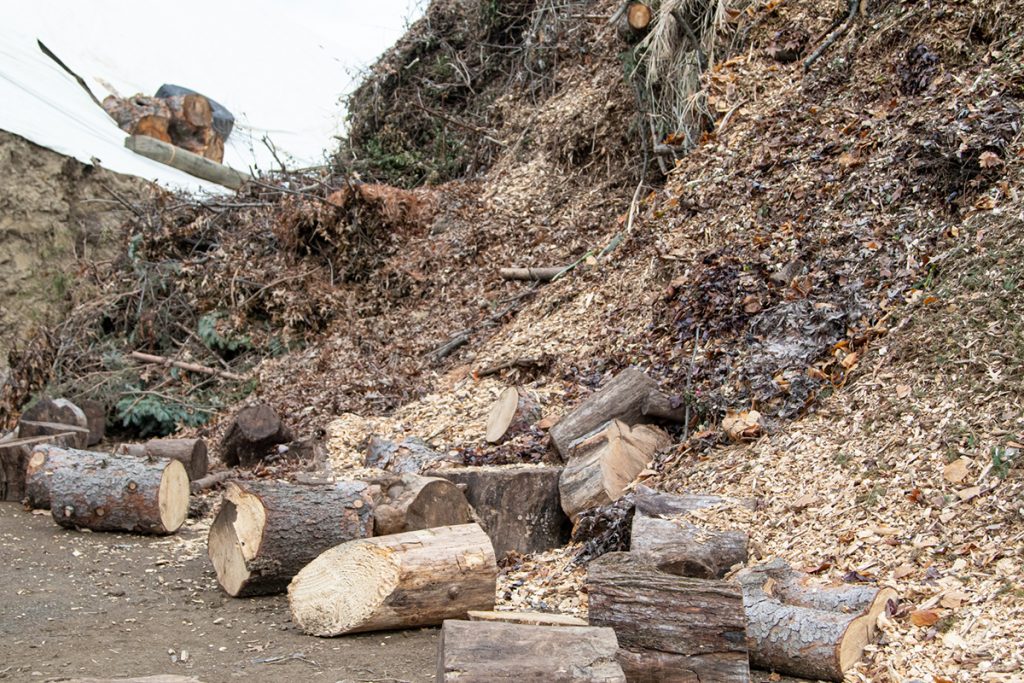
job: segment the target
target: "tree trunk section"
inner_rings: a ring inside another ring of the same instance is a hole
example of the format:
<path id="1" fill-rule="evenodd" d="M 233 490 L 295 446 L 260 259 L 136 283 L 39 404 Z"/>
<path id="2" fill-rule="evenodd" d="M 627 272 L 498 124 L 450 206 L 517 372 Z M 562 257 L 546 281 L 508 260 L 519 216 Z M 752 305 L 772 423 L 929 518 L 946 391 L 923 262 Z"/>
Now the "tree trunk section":
<path id="1" fill-rule="evenodd" d="M 591 625 L 612 627 L 618 636 L 621 648 L 619 660 L 630 682 L 681 681 L 728 683 L 750 681 L 742 592 L 737 584 L 720 581 L 696 579 L 666 574 L 626 553 L 609 553 L 590 563 L 588 570 L 589 617 Z"/>
<path id="2" fill-rule="evenodd" d="M 369 468 L 375 468 L 399 474 L 404 473 L 424 473 L 437 468 L 454 464 L 461 464 L 461 460 L 457 457 L 435 451 L 422 440 L 414 437 L 408 438 L 399 443 L 371 436 L 368 443 L 364 465 Z"/>
<path id="3" fill-rule="evenodd" d="M 264 404 L 244 408 L 238 412 L 232 421 L 221 443 L 221 456 L 224 463 L 231 467 L 240 465 L 249 467 L 259 462 L 269 454 L 275 446 L 292 440 L 292 435 L 271 406 Z"/>
<path id="4" fill-rule="evenodd" d="M 511 552 L 530 554 L 561 546 L 568 542 L 571 531 L 571 523 L 561 508 L 558 483 L 562 467 L 504 466 L 500 467 L 474 467 L 456 468 L 440 471 L 438 475 L 456 484 L 465 496 L 492 542 L 496 557 L 501 559 Z"/>
<path id="5" fill-rule="evenodd" d="M 138 154 L 178 169 L 184 172 L 234 190 L 239 189 L 252 178 L 247 174 L 157 139 L 141 135 L 132 135 L 125 139 L 125 147 Z"/>
<path id="6" fill-rule="evenodd" d="M 201 439 L 154 439 L 142 444 L 121 444 L 114 450 L 115 454 L 124 454 L 137 457 L 156 458 L 169 458 L 177 460 L 183 464 L 192 482 L 203 477 L 208 473 L 208 451 L 205 441 Z"/>
<path id="7" fill-rule="evenodd" d="M 36 422 L 21 420 L 18 426 L 19 438 L 25 438 L 52 437 L 60 435 L 66 436 L 71 434 L 69 438 L 75 448 L 84 448 L 88 440 L 89 430 L 72 424 L 45 422 Z"/>
<path id="8" fill-rule="evenodd" d="M 576 617 L 562 614 L 534 612 L 484 611 L 473 610 L 468 613 L 470 621 L 502 622 L 511 624 L 541 626 L 588 626 L 587 621 Z"/>
<path id="9" fill-rule="evenodd" d="M 297 573 L 288 590 L 292 619 L 304 632 L 319 636 L 334 636 L 348 633 L 438 625 L 446 619 L 465 618 L 468 610 L 490 610 L 494 607 L 497 569 L 490 541 L 478 524 L 468 524 L 423 530 L 345 543 L 325 552 Z"/>
<path id="10" fill-rule="evenodd" d="M 474 513 L 463 492 L 454 484 L 443 478 L 422 476 L 407 473 L 400 476 L 389 476 L 366 480 L 376 489 L 370 493 L 376 502 L 374 513 L 374 535 L 381 536 L 431 528 L 461 525 L 476 521 Z"/>
<path id="11" fill-rule="evenodd" d="M 175 533 L 186 519 L 189 506 L 189 488 L 187 474 L 180 462 L 170 459 L 149 461 L 128 457 L 42 446 L 37 448 L 30 459 L 28 470 L 31 474 L 43 470 L 48 476 L 50 507 L 54 520 L 62 526 L 69 528 L 83 527 L 96 531 L 123 531 L 159 534 Z"/>
<path id="12" fill-rule="evenodd" d="M 546 683 L 625 683 L 626 679 L 616 657 L 618 645 L 613 629 L 584 626 L 528 626 L 495 622 L 486 623 L 455 620 L 446 620 L 441 630 L 438 665 L 436 680 L 463 683 L 542 681 Z"/>
<path id="13" fill-rule="evenodd" d="M 485 440 L 489 443 L 496 444 L 528 431 L 533 424 L 541 418 L 541 409 L 537 402 L 524 390 L 508 387 L 501 394 L 492 407 L 487 420 Z"/>
<path id="14" fill-rule="evenodd" d="M 630 426 L 616 419 L 591 436 L 576 443 L 571 451 L 571 456 L 562 473 L 559 486 L 562 508 L 573 521 L 585 510 L 609 504 L 622 496 L 626 488 L 647 465 L 658 450 L 668 446 L 671 442 L 667 434 L 658 427 L 643 425 Z"/>
<path id="15" fill-rule="evenodd" d="M 669 399 L 659 390 L 657 383 L 642 371 L 634 367 L 629 367 L 621 372 L 604 387 L 589 397 L 551 428 L 550 433 L 554 445 L 564 459 L 570 456 L 572 443 L 591 433 L 611 420 L 618 420 L 630 426 L 659 419 L 681 422 L 685 411 L 679 408 L 672 409 Z"/>
<path id="16" fill-rule="evenodd" d="M 44 436 L 21 439 L 17 438 L 0 441 L 0 501 L 12 501 L 19 502 L 24 500 L 26 496 L 26 474 L 28 463 L 35 446 L 43 444 L 51 444 L 63 447 L 73 446 L 76 436 L 72 433 L 64 433 L 51 436 Z"/>
<path id="17" fill-rule="evenodd" d="M 106 418 L 106 409 L 103 404 L 98 401 L 90 400 L 82 400 L 81 407 L 87 418 L 87 426 L 89 430 L 89 434 L 86 446 L 91 446 L 101 443 L 105 436 Z"/>
<path id="18" fill-rule="evenodd" d="M 298 571 L 324 551 L 347 541 L 371 536 L 373 520 L 373 504 L 366 483 L 342 482 L 332 486 L 312 487 L 273 481 L 248 482 L 236 481 L 227 483 L 221 507 L 210 528 L 208 550 L 220 585 L 228 594 L 236 597 L 281 593 Z"/>

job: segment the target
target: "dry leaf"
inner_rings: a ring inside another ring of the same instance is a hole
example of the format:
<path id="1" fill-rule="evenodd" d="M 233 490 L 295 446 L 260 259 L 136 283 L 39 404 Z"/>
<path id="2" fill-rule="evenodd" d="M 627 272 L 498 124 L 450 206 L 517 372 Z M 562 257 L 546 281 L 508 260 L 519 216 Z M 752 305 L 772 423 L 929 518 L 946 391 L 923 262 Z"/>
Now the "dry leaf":
<path id="1" fill-rule="evenodd" d="M 916 567 L 908 563 L 904 563 L 895 569 L 893 573 L 893 577 L 898 580 L 906 577 L 912 574 L 916 571 Z"/>
<path id="2" fill-rule="evenodd" d="M 912 624 L 919 627 L 926 627 L 934 625 L 939 619 L 939 614 L 933 610 L 916 610 L 910 614 L 910 619 Z"/>
<path id="3" fill-rule="evenodd" d="M 896 392 L 897 398 L 901 399 L 905 399 L 909 396 L 911 392 L 911 388 L 907 385 L 896 385 Z"/>
<path id="4" fill-rule="evenodd" d="M 962 591 L 952 590 L 943 594 L 940 604 L 943 607 L 951 609 L 958 609 L 962 604 L 968 600 L 970 596 Z"/>
<path id="5" fill-rule="evenodd" d="M 859 352 L 854 352 L 847 355 L 842 359 L 841 363 L 845 369 L 851 369 L 858 362 L 859 358 Z"/>
<path id="6" fill-rule="evenodd" d="M 758 411 L 754 410 L 737 412 L 733 411 L 728 411 L 722 422 L 722 428 L 731 440 L 737 441 L 753 439 L 760 435 L 761 431 L 761 427 L 760 423 L 761 415 Z"/>
<path id="7" fill-rule="evenodd" d="M 963 502 L 968 502 L 973 499 L 979 496 L 981 492 L 980 487 L 969 487 L 971 488 L 964 489 L 956 493 Z"/>
<path id="8" fill-rule="evenodd" d="M 985 168 L 991 168 L 1001 166 L 1004 162 L 998 155 L 991 151 L 985 151 L 980 156 L 978 162 L 980 167 Z"/>
<path id="9" fill-rule="evenodd" d="M 969 461 L 965 458 L 961 457 L 945 466 L 943 470 L 943 476 L 950 484 L 957 484 L 962 482 L 968 475 L 968 466 Z"/>

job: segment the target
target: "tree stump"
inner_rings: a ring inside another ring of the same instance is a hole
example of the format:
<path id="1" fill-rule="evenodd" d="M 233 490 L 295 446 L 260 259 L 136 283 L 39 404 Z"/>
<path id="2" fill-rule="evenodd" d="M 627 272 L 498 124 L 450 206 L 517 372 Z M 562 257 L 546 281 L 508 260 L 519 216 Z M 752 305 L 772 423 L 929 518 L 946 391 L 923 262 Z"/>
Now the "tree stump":
<path id="1" fill-rule="evenodd" d="M 508 387 L 502 392 L 497 400 L 493 405 L 487 420 L 485 440 L 489 443 L 496 444 L 528 431 L 533 424 L 541 418 L 541 410 L 539 404 L 524 390 Z"/>
<path id="2" fill-rule="evenodd" d="M 221 456 L 224 463 L 229 466 L 252 466 L 267 456 L 275 446 L 293 440 L 290 431 L 282 422 L 271 406 L 264 404 L 244 408 L 237 413 L 224 436 L 221 445 Z"/>
<path id="3" fill-rule="evenodd" d="M 62 434 L 21 439 L 16 438 L 0 441 L 0 501 L 22 501 L 26 495 L 26 476 L 27 466 L 33 450 L 35 446 L 43 444 L 51 444 L 63 447 L 73 446 L 77 438 L 77 434 L 66 432 Z"/>
<path id="4" fill-rule="evenodd" d="M 440 471 L 436 474 L 459 486 L 492 541 L 496 557 L 501 559 L 510 551 L 522 554 L 534 553 L 561 546 L 568 542 L 571 531 L 571 523 L 561 508 L 558 484 L 562 469 L 558 467 L 525 466 L 476 467 L 454 468 Z"/>
<path id="5" fill-rule="evenodd" d="M 189 505 L 189 487 L 187 474 L 180 462 L 169 459 L 150 461 L 135 458 L 44 446 L 39 446 L 32 455 L 27 469 L 30 474 L 42 471 L 49 475 L 48 480 L 51 513 L 58 524 L 68 528 L 82 527 L 97 531 L 123 531 L 159 534 L 175 533 L 185 521 Z"/>
<path id="6" fill-rule="evenodd" d="M 608 553 L 588 565 L 589 620 L 592 625 L 613 627 L 621 646 L 619 658 L 628 680 L 646 683 L 658 681 L 714 681 L 718 683 L 749 682 L 749 669 L 742 593 L 738 585 L 722 581 L 696 579 L 666 574 L 626 553 Z"/>
<path id="7" fill-rule="evenodd" d="M 373 504 L 366 483 L 342 482 L 334 485 L 312 487 L 273 481 L 234 481 L 226 484 L 222 505 L 210 528 L 208 543 L 208 551 L 220 585 L 229 595 L 237 597 L 278 593 L 283 592 L 294 575 L 322 552 L 341 543 L 371 536 L 373 520 Z"/>
<path id="8" fill-rule="evenodd" d="M 469 683 L 540 681 L 547 683 L 625 683 L 626 678 L 615 658 L 619 647 L 613 629 L 585 626 L 528 626 L 496 622 L 485 623 L 446 619 L 441 630 L 436 680 Z"/>
<path id="9" fill-rule="evenodd" d="M 334 636 L 347 633 L 438 625 L 446 619 L 464 618 L 469 610 L 490 610 L 494 607 L 497 567 L 490 541 L 478 524 L 469 524 L 423 530 L 345 543 L 325 552 L 300 571 L 288 586 L 289 603 L 293 620 L 306 633 L 319 636 Z"/>
<path id="10" fill-rule="evenodd" d="M 177 460 L 183 464 L 192 482 L 203 477 L 208 473 L 208 451 L 205 441 L 201 439 L 154 439 L 142 444 L 121 444 L 114 450 L 115 454 L 124 454 L 136 457 L 157 458 L 169 458 Z"/>
<path id="11" fill-rule="evenodd" d="M 400 476 L 387 476 L 365 480 L 377 490 L 371 493 L 375 502 L 373 529 L 376 536 L 381 536 L 438 527 L 466 524 L 476 521 L 474 512 L 463 493 L 457 486 L 446 479 L 406 473 Z"/>
<path id="12" fill-rule="evenodd" d="M 397 443 L 371 435 L 367 447 L 367 453 L 364 463 L 366 467 L 379 469 L 399 474 L 404 473 L 412 473 L 421 474 L 446 465 L 461 464 L 461 460 L 457 457 L 435 451 L 421 439 L 411 437 Z"/>

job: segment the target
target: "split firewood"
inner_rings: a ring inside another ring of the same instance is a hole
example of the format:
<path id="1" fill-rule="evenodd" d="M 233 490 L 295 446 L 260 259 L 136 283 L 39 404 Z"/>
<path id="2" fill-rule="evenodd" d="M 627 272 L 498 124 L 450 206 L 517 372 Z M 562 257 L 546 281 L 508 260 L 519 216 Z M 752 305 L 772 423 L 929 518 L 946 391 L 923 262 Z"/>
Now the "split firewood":
<path id="1" fill-rule="evenodd" d="M 573 522 L 582 511 L 614 502 L 624 494 L 626 488 L 647 465 L 657 451 L 669 445 L 671 441 L 667 434 L 658 427 L 647 425 L 630 426 L 617 420 L 613 420 L 594 434 L 576 443 L 571 451 L 571 456 L 560 477 L 559 488 L 562 508 Z"/>
<path id="2" fill-rule="evenodd" d="M 347 633 L 438 625 L 446 619 L 464 618 L 469 610 L 490 610 L 494 607 L 497 569 L 491 542 L 478 524 L 467 524 L 411 532 L 348 542 L 324 552 L 296 575 L 288 589 L 289 603 L 293 620 L 306 633 L 319 636 L 335 636 Z"/>
<path id="3" fill-rule="evenodd" d="M 245 407 L 235 415 L 221 442 L 221 458 L 227 466 L 252 466 L 270 454 L 276 445 L 286 443 L 292 440 L 292 433 L 282 422 L 273 408 L 267 404 Z"/>
<path id="4" fill-rule="evenodd" d="M 635 497 L 635 512 L 632 523 L 630 553 L 666 573 L 696 578 L 717 579 L 726 575 L 734 565 L 747 563 L 748 535 L 740 531 L 723 531 L 699 527 L 686 519 L 689 512 L 713 507 L 743 505 L 743 502 L 716 496 L 659 494 L 647 490 Z"/>
<path id="5" fill-rule="evenodd" d="M 367 452 L 364 463 L 366 467 L 379 469 L 395 473 L 425 473 L 436 468 L 454 464 L 461 464 L 461 459 L 454 455 L 436 451 L 419 438 L 411 437 L 397 443 L 371 435 L 367 445 Z"/>
<path id="6" fill-rule="evenodd" d="M 92 446 L 101 442 L 105 436 L 106 420 L 106 409 L 103 404 L 98 401 L 90 400 L 86 399 L 79 402 L 87 420 L 87 427 L 89 430 L 89 435 L 86 446 Z"/>
<path id="7" fill-rule="evenodd" d="M 558 484 L 562 467 L 521 466 L 465 467 L 439 471 L 437 475 L 457 485 L 462 490 L 492 542 L 496 557 L 503 558 L 510 552 L 527 554 L 539 552 L 564 545 L 569 539 L 571 524 L 561 507 Z"/>
<path id="8" fill-rule="evenodd" d="M 853 585 L 831 586 L 813 586 L 806 575 L 793 569 L 782 560 L 741 571 L 736 577 L 742 586 L 748 625 L 748 640 L 751 662 L 756 666 L 810 679 L 842 681 L 845 673 L 861 658 L 865 646 L 874 640 L 877 617 L 897 595 L 893 589 Z"/>
<path id="9" fill-rule="evenodd" d="M 589 618 L 591 625 L 612 627 L 615 631 L 620 643 L 619 660 L 629 681 L 714 681 L 718 683 L 747 683 L 750 679 L 742 592 L 737 584 L 723 581 L 688 578 L 667 574 L 627 553 L 608 553 L 588 564 L 587 586 L 589 599 Z"/>
<path id="10" fill-rule="evenodd" d="M 504 389 L 497 400 L 493 405 L 487 420 L 485 438 L 488 443 L 496 444 L 525 432 L 541 417 L 541 410 L 539 404 L 524 390 L 509 387 Z"/>
<path id="11" fill-rule="evenodd" d="M 500 622 L 486 623 L 446 619 L 441 630 L 436 680 L 463 683 L 542 681 L 556 683 L 625 683 L 626 678 L 616 659 L 618 643 L 613 629 L 584 626 L 527 626 Z"/>
<path id="12" fill-rule="evenodd" d="M 27 478 L 47 487 L 51 512 L 55 521 L 62 526 L 70 528 L 82 527 L 97 531 L 124 531 L 159 534 L 175 533 L 185 521 L 189 507 L 189 489 L 188 476 L 180 462 L 171 459 L 149 460 L 44 445 L 36 447 L 27 465 Z"/>
<path id="13" fill-rule="evenodd" d="M 551 613 L 531 612 L 485 611 L 472 610 L 468 612 L 469 621 L 499 622 L 522 625 L 547 626 L 588 626 L 587 621 L 568 615 Z"/>
<path id="14" fill-rule="evenodd" d="M 601 389 L 589 397 L 550 429 L 551 441 L 564 459 L 570 455 L 570 447 L 573 442 L 592 432 L 611 420 L 618 420 L 630 426 L 637 424 L 659 420 L 683 422 L 686 410 L 671 405 L 670 399 L 661 392 L 656 382 L 636 367 L 629 367 L 621 372 Z"/>
<path id="15" fill-rule="evenodd" d="M 72 424 L 49 422 L 33 422 L 22 419 L 18 425 L 18 432 L 19 438 L 32 438 L 63 435 L 71 435 L 72 445 L 76 448 L 84 448 L 88 440 L 90 430 Z"/>
<path id="16" fill-rule="evenodd" d="M 456 485 L 444 478 L 421 476 L 409 472 L 398 476 L 391 475 L 363 479 L 374 487 L 371 491 L 375 503 L 374 520 L 374 535 L 381 536 L 437 527 L 462 525 L 476 521 L 474 513 L 464 494 Z"/>
<path id="17" fill-rule="evenodd" d="M 65 432 L 60 434 L 27 438 L 7 438 L 0 441 L 0 501 L 22 501 L 25 497 L 27 465 L 35 446 L 47 443 L 63 447 L 73 446 L 77 439 L 77 435 L 70 432 Z"/>
<path id="18" fill-rule="evenodd" d="M 283 592 L 297 572 L 324 551 L 344 542 L 371 536 L 373 526 L 373 504 L 367 484 L 360 482 L 342 482 L 328 486 L 311 487 L 274 481 L 236 481 L 227 483 L 221 507 L 210 528 L 208 540 L 208 553 L 221 586 L 229 595 L 237 597 L 278 593 Z"/>
<path id="19" fill-rule="evenodd" d="M 208 471 L 208 453 L 205 441 L 201 439 L 154 439 L 142 444 L 121 444 L 115 448 L 114 453 L 149 458 L 170 458 L 180 461 L 185 467 L 191 481 L 202 478 Z"/>

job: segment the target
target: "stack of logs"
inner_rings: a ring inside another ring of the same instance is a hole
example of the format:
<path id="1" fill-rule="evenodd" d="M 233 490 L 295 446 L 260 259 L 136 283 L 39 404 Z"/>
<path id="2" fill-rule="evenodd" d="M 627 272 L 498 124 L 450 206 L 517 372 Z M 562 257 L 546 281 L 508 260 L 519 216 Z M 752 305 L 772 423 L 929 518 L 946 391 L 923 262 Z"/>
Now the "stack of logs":
<path id="1" fill-rule="evenodd" d="M 168 97 L 152 97 L 139 94 L 126 98 L 120 98 L 113 95 L 106 97 L 103 102 L 103 108 L 121 128 L 130 134 L 149 137 L 171 144 L 219 163 L 223 162 L 224 150 L 224 138 L 214 129 L 214 110 L 209 100 L 201 94 L 174 94 Z"/>

